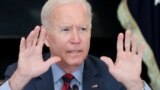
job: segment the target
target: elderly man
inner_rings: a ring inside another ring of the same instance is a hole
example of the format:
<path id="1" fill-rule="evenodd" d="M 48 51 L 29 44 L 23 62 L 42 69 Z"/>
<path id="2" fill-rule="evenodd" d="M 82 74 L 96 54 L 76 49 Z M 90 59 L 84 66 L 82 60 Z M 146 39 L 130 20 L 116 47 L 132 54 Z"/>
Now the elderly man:
<path id="1" fill-rule="evenodd" d="M 92 16 L 91 7 L 87 1 L 83 0 L 48 0 L 42 10 L 41 16 L 42 22 L 42 26 L 36 26 L 34 30 L 30 32 L 27 38 L 22 37 L 20 44 L 19 58 L 18 63 L 10 66 L 7 70 L 5 74 L 6 76 L 6 80 L 0 89 L 1 90 L 5 89 L 6 90 L 53 90 L 115 90 L 135 90 L 150 89 L 146 84 L 140 77 L 141 71 L 141 65 L 144 48 L 144 44 L 138 49 L 137 43 L 138 41 L 136 36 L 131 37 L 131 32 L 127 31 L 125 34 L 125 41 L 123 45 L 124 36 L 122 32 L 118 35 L 117 48 L 117 56 L 115 64 L 109 57 L 103 56 L 100 59 L 91 55 L 88 55 L 90 45 L 91 31 L 91 24 Z M 42 49 L 44 44 L 49 47 L 50 53 L 43 56 L 42 53 Z"/>

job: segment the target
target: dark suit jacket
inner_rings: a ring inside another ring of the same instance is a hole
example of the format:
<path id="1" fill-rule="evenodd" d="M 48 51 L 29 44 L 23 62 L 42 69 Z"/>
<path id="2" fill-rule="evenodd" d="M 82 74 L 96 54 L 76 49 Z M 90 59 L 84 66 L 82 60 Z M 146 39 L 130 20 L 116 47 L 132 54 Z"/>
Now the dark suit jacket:
<path id="1" fill-rule="evenodd" d="M 124 86 L 120 83 L 116 81 L 113 77 L 108 71 L 107 67 L 102 61 L 97 58 L 93 56 L 89 55 L 86 59 L 84 64 L 83 79 L 83 90 L 125 90 Z M 54 86 L 52 72 L 51 67 L 47 72 L 38 77 L 34 78 L 25 86 L 23 90 L 54 90 Z M 6 78 L 6 80 L 11 77 L 11 76 L 15 70 L 17 65 L 15 64 L 11 64 L 7 69 L 5 74 Z M 48 54 L 43 58 L 47 59 L 50 55 Z"/>

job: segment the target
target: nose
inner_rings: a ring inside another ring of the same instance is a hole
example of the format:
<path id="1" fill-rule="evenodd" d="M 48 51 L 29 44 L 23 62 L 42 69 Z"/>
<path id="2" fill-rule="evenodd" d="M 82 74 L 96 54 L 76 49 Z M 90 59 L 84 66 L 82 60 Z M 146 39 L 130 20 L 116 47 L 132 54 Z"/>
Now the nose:
<path id="1" fill-rule="evenodd" d="M 74 44 L 79 44 L 81 42 L 80 33 L 79 34 L 78 30 L 75 29 L 75 31 L 74 29 L 71 35 L 71 43 Z"/>

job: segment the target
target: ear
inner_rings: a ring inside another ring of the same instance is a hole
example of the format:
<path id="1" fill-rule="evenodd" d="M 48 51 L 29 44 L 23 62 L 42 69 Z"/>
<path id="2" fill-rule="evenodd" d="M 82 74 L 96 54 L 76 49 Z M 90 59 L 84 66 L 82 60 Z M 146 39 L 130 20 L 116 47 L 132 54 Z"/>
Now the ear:
<path id="1" fill-rule="evenodd" d="M 47 47 L 49 47 L 48 38 L 48 33 L 45 27 L 43 26 L 41 26 L 41 29 L 44 29 L 47 33 L 46 37 L 45 42 L 44 42 Z"/>

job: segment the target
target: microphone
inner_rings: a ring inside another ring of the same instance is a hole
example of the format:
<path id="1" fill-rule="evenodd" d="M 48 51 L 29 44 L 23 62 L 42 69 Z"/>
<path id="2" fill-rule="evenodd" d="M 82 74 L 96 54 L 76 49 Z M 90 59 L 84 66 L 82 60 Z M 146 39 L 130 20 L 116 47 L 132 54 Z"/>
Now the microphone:
<path id="1" fill-rule="evenodd" d="M 79 90 L 78 85 L 74 84 L 72 87 L 72 90 Z"/>

